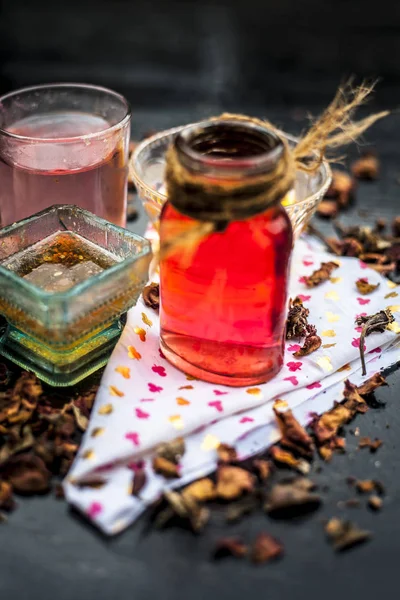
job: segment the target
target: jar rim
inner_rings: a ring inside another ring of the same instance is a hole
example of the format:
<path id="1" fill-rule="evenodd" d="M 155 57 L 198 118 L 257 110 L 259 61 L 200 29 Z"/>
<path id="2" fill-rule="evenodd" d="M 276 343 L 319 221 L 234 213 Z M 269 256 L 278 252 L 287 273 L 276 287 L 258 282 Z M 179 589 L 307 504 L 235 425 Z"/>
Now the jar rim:
<path id="1" fill-rule="evenodd" d="M 187 126 L 175 138 L 174 145 L 184 166 L 194 172 L 210 174 L 214 177 L 241 177 L 245 174 L 249 176 L 267 172 L 275 168 L 282 155 L 284 148 L 283 140 L 275 131 L 252 122 L 226 118 L 208 120 Z M 228 136 L 231 135 L 233 141 L 240 143 L 244 141 L 253 146 L 254 152 L 247 154 L 229 154 L 229 148 L 224 156 L 207 153 L 198 149 L 202 139 L 206 145 L 214 136 L 221 135 L 224 129 Z"/>

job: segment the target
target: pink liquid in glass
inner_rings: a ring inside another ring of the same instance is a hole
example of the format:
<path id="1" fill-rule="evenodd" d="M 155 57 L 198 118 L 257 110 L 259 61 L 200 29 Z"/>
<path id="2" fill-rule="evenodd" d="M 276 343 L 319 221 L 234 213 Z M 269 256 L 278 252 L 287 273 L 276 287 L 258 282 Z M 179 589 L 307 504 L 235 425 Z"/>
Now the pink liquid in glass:
<path id="1" fill-rule="evenodd" d="M 4 137 L 0 152 L 0 225 L 4 226 L 31 215 L 54 204 L 73 204 L 85 209 L 118 225 L 124 226 L 126 222 L 127 146 L 129 133 L 126 128 L 108 131 L 111 125 L 103 118 L 92 114 L 75 111 L 64 111 L 32 116 L 21 120 L 8 127 L 6 131 L 32 139 Z M 92 137 L 80 137 L 98 133 Z"/>

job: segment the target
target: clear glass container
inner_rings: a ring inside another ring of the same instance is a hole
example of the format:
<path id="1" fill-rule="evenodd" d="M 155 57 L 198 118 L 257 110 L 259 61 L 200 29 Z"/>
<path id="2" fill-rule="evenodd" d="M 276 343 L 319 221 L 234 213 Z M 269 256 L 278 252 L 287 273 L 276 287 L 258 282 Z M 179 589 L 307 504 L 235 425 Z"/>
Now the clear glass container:
<path id="1" fill-rule="evenodd" d="M 111 90 L 96 86 L 80 84 L 48 84 L 18 90 L 0 98 L 0 226 L 5 226 L 36 213 L 54 204 L 55 200 L 60 204 L 72 203 L 120 226 L 126 226 L 128 151 L 130 132 L 130 107 L 125 98 Z"/>
<path id="2" fill-rule="evenodd" d="M 51 385 L 64 386 L 73 384 L 105 365 L 122 329 L 120 317 L 135 304 L 148 278 L 148 269 L 151 259 L 150 243 L 145 239 L 75 206 L 67 205 L 56 205 L 26 219 L 0 230 L 0 313 L 7 319 L 8 327 L 0 341 L 0 353 L 22 367 L 35 372 L 40 378 Z M 73 265 L 83 259 L 87 248 L 102 267 L 99 272 L 63 291 L 48 291 L 24 277 L 37 267 L 50 262 L 61 264 L 71 256 Z"/>
<path id="3" fill-rule="evenodd" d="M 283 362 L 285 322 L 290 259 L 293 243 L 291 222 L 279 196 L 267 197 L 272 187 L 268 182 L 283 155 L 284 145 L 278 136 L 266 128 L 246 122 L 216 120 L 186 128 L 174 140 L 174 164 L 180 179 L 174 179 L 171 164 L 168 173 L 169 197 L 160 214 L 160 262 L 161 302 L 160 309 L 161 349 L 172 364 L 190 375 L 213 383 L 234 386 L 246 386 L 268 381 L 281 369 Z M 191 233 L 202 221 L 213 225 L 214 230 L 194 242 L 190 241 Z"/>

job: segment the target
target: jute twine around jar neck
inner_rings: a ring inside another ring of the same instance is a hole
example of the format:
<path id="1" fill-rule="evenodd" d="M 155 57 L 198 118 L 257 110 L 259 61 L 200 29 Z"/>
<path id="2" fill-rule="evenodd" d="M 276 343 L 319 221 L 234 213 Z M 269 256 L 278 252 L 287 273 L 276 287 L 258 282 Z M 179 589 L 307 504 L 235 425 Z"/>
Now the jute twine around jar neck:
<path id="1" fill-rule="evenodd" d="M 222 231 L 231 221 L 246 219 L 264 211 L 271 205 L 283 199 L 286 194 L 293 186 L 297 169 L 311 174 L 317 171 L 323 161 L 337 162 L 338 158 L 334 151 L 354 141 L 376 121 L 388 115 L 388 111 L 373 114 L 357 122 L 352 121 L 355 110 L 362 105 L 373 90 L 374 85 L 362 85 L 354 89 L 350 82 L 339 88 L 332 102 L 322 114 L 311 126 L 295 146 L 291 147 L 278 129 L 269 122 L 243 115 L 225 113 L 212 119 L 216 121 L 241 121 L 255 124 L 273 132 L 282 141 L 283 149 L 281 156 L 272 170 L 265 174 L 239 182 L 208 183 L 206 177 L 200 177 L 184 166 L 179 159 L 176 150 L 172 144 L 167 153 L 166 174 L 167 195 L 169 202 L 181 213 L 190 217 L 195 221 L 190 229 L 181 233 L 172 227 L 171 234 L 161 239 L 161 256 L 179 246 L 193 247 L 205 236 L 215 231 Z"/>

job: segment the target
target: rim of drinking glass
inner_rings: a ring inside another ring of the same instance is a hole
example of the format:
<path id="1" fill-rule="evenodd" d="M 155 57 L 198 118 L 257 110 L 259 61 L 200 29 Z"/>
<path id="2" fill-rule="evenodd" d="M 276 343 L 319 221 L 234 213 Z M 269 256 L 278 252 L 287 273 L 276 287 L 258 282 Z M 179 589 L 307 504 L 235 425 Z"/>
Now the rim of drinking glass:
<path id="1" fill-rule="evenodd" d="M 54 88 L 75 88 L 88 89 L 103 92 L 120 100 L 126 108 L 125 116 L 113 125 L 105 129 L 95 132 L 82 135 L 63 138 L 44 138 L 28 136 L 16 134 L 0 127 L 0 135 L 4 135 L 11 138 L 22 141 L 38 141 L 46 143 L 68 143 L 80 140 L 92 139 L 113 131 L 122 127 L 130 120 L 132 112 L 130 103 L 123 95 L 106 87 L 90 84 L 70 83 L 55 83 L 43 84 L 25 87 L 8 93 L 0 97 L 0 104 L 4 101 L 18 94 L 39 90 Z"/>

